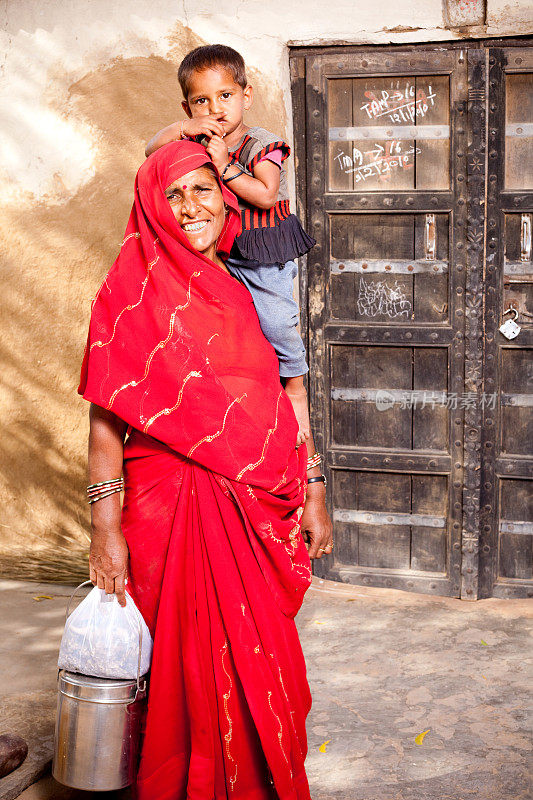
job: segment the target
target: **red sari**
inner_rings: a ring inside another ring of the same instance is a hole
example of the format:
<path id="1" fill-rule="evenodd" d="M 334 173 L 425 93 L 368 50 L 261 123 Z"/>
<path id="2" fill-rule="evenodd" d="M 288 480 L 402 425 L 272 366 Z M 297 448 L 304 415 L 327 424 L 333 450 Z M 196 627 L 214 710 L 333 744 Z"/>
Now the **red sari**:
<path id="1" fill-rule="evenodd" d="M 249 291 L 217 265 L 194 249 L 177 223 L 163 191 L 173 180 L 210 161 L 202 145 L 181 141 L 161 148 L 143 163 L 136 178 L 134 203 L 120 254 L 103 283 L 93 305 L 79 391 L 87 400 L 111 410 L 131 427 L 124 449 L 125 498 L 121 525 L 130 550 L 129 587 L 155 638 L 145 733 L 136 788 L 138 800 L 265 800 L 274 796 L 268 778 L 272 777 L 279 800 L 311 800 L 304 764 L 307 749 L 305 722 L 311 703 L 305 664 L 294 620 L 311 580 L 310 560 L 299 528 L 306 490 L 306 447 L 294 448 L 298 426 L 289 399 L 280 384 L 276 353 L 262 334 Z M 221 185 L 228 212 L 216 249 L 226 255 L 240 226 L 237 198 Z"/>

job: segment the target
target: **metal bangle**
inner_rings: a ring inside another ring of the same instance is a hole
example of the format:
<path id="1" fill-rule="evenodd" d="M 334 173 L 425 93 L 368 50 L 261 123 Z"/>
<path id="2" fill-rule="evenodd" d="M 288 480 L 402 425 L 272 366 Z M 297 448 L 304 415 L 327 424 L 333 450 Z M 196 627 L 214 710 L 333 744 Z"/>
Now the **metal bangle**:
<path id="1" fill-rule="evenodd" d="M 222 179 L 226 184 L 231 181 L 238 177 L 239 177 L 243 174 L 245 174 L 245 170 L 241 169 L 239 172 L 232 176 L 228 178 L 224 178 L 222 175 Z"/>
<path id="2" fill-rule="evenodd" d="M 308 484 L 315 482 L 323 482 L 325 487 L 326 485 L 327 487 L 327 481 L 325 475 L 320 475 L 322 476 L 317 476 L 306 479 Z"/>
<path id="3" fill-rule="evenodd" d="M 221 179 L 224 180 L 224 176 L 229 168 L 231 167 L 229 166 L 233 166 L 233 162 L 231 161 L 227 163 L 224 169 L 220 175 Z"/>

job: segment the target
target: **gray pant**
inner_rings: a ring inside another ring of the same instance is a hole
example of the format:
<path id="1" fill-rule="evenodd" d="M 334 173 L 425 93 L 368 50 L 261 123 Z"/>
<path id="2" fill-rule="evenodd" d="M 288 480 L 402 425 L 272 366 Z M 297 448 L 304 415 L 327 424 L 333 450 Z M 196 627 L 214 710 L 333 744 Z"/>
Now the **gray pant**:
<path id="1" fill-rule="evenodd" d="M 263 333 L 273 346 L 278 357 L 281 377 L 292 377 L 305 374 L 309 370 L 306 360 L 305 347 L 296 326 L 299 322 L 299 308 L 293 297 L 293 280 L 297 273 L 297 264 L 293 261 L 288 261 L 284 265 L 272 264 L 258 264 L 250 267 L 250 262 L 231 257 L 225 262 L 230 273 L 244 284 L 251 293 Z"/>

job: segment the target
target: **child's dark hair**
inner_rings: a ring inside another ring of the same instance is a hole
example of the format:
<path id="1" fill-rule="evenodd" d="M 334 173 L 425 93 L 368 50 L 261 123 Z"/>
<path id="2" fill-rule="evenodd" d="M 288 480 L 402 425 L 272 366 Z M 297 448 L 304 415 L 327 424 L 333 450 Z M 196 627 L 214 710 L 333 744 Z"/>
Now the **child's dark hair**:
<path id="1" fill-rule="evenodd" d="M 190 91 L 190 83 L 192 74 L 210 68 L 224 68 L 230 72 L 236 84 L 244 89 L 247 85 L 244 59 L 237 51 L 228 46 L 220 44 L 199 46 L 187 54 L 181 63 L 178 70 L 178 79 L 185 99 L 187 99 Z"/>

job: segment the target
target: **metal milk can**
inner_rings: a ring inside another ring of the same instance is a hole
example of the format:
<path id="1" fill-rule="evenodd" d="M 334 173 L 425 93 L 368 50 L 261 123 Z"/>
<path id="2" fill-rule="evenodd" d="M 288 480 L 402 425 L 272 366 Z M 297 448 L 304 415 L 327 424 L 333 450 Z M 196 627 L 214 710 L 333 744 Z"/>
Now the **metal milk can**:
<path id="1" fill-rule="evenodd" d="M 140 669 L 142 641 L 142 629 L 139 625 L 139 657 L 137 678 L 124 680 L 94 677 L 62 670 L 58 673 L 58 697 L 52 774 L 57 781 L 67 786 L 87 791 L 111 791 L 121 789 L 132 784 L 136 775 L 141 726 L 146 698 L 146 681 L 139 675 Z M 86 581 L 81 587 L 92 582 Z"/>

